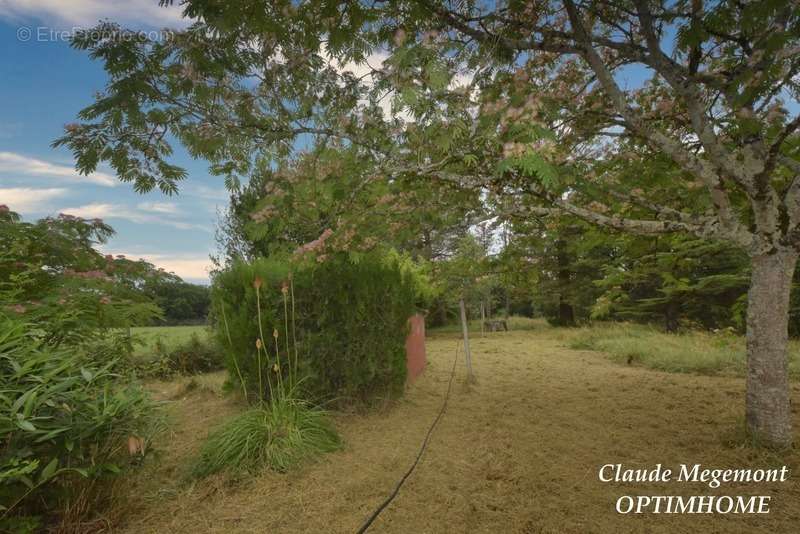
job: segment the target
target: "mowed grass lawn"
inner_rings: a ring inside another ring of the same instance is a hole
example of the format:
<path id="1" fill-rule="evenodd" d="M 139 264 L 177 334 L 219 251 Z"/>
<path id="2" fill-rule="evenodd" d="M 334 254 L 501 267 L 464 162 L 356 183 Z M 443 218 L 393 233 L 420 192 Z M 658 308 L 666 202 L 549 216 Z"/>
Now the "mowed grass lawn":
<path id="1" fill-rule="evenodd" d="M 137 346 L 136 351 L 137 354 L 144 354 L 152 351 L 159 339 L 166 349 L 185 343 L 190 339 L 192 335 L 196 335 L 202 338 L 210 335 L 208 327 L 203 325 L 196 325 L 194 326 L 162 326 L 136 327 L 131 329 L 131 333 L 142 341 L 141 345 Z"/>
<path id="2" fill-rule="evenodd" d="M 150 387 L 169 412 L 170 428 L 155 441 L 146 465 L 116 492 L 122 518 L 120 533 L 353 533 L 385 498 L 415 458 L 421 443 L 442 405 L 454 358 L 458 352 L 457 378 L 447 408 L 416 471 L 369 531 L 377 533 L 665 533 L 795 533 L 800 520 L 800 450 L 775 454 L 748 446 L 741 437 L 745 384 L 741 376 L 666 372 L 623 361 L 599 351 L 572 348 L 580 329 L 554 329 L 536 321 L 525 330 L 485 334 L 472 332 L 472 358 L 477 384 L 466 387 L 463 351 L 458 333 L 433 333 L 427 340 L 428 368 L 408 389 L 404 397 L 376 411 L 332 414 L 345 447 L 285 474 L 269 472 L 240 481 L 220 475 L 198 480 L 188 474 L 208 433 L 244 408 L 235 396 L 223 392 L 224 372 L 150 383 Z M 701 463 L 706 468 L 773 468 L 786 465 L 792 474 L 785 483 L 727 484 L 715 490 L 702 483 L 602 483 L 597 471 L 608 462 L 641 468 Z M 771 495 L 769 515 L 620 515 L 613 510 L 616 499 L 622 495 Z M 794 405 L 800 404 L 800 383 L 792 381 Z M 800 429 L 800 413 L 795 412 L 795 428 Z M 658 348 L 659 337 L 646 342 Z"/>

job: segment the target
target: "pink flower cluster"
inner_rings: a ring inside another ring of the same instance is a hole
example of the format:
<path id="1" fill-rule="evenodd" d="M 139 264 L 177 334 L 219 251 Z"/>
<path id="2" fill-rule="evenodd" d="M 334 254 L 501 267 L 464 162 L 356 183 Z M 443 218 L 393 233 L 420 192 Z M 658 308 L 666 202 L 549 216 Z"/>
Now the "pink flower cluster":
<path id="1" fill-rule="evenodd" d="M 71 269 L 65 269 L 64 274 L 67 276 L 72 276 L 78 278 L 88 279 L 92 279 L 111 280 L 104 271 L 99 270 L 95 270 L 82 272 L 78 272 Z"/>
<path id="2" fill-rule="evenodd" d="M 316 239 L 307 243 L 297 248 L 294 252 L 295 256 L 300 256 L 310 252 L 316 252 L 321 251 L 324 247 L 326 241 L 334 232 L 329 228 L 328 228 Z"/>

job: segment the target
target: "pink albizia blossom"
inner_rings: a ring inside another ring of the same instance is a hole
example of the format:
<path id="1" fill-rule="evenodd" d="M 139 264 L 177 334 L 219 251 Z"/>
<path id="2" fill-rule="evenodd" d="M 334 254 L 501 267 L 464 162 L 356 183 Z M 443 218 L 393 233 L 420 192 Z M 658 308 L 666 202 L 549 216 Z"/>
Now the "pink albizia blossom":
<path id="1" fill-rule="evenodd" d="M 89 279 L 109 279 L 104 271 L 96 270 L 91 271 L 79 272 L 73 272 L 67 273 L 65 270 L 65 274 L 69 274 L 78 278 Z"/>
<path id="2" fill-rule="evenodd" d="M 324 230 L 322 234 L 318 238 L 299 247 L 295 250 L 294 255 L 300 255 L 304 254 L 308 252 L 316 252 L 321 250 L 324 246 L 325 242 L 334 232 L 329 228 Z"/>

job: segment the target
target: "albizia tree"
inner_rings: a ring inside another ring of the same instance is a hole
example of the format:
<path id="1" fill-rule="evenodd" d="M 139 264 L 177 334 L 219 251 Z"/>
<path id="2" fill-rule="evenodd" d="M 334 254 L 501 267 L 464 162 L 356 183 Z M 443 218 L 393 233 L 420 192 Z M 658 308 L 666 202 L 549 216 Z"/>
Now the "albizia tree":
<path id="1" fill-rule="evenodd" d="M 800 38 L 800 6 L 791 0 L 759 3 L 649 0 L 485 2 L 475 1 L 268 1 L 229 2 L 186 0 L 183 8 L 194 24 L 160 42 L 147 41 L 108 23 L 76 38 L 75 45 L 105 62 L 110 84 L 58 143 L 72 147 L 80 170 L 88 173 L 105 160 L 138 189 L 173 191 L 184 172 L 166 161 L 176 138 L 194 155 L 210 160 L 212 170 L 231 179 L 288 155 L 296 146 L 335 138 L 360 149 L 374 160 L 375 173 L 364 173 L 369 181 L 410 175 L 485 192 L 502 215 L 521 217 L 567 214 L 617 230 L 648 235 L 678 231 L 731 243 L 746 251 L 753 263 L 747 322 L 748 360 L 746 418 L 749 429 L 768 445 L 789 446 L 792 436 L 786 347 L 790 283 L 800 249 L 800 161 L 798 157 Z"/>

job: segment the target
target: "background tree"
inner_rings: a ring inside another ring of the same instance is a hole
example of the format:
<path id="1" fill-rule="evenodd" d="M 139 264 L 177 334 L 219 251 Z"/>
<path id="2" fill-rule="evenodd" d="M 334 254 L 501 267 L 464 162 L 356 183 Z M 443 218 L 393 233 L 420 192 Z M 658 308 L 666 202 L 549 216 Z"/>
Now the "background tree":
<path id="1" fill-rule="evenodd" d="M 218 232 L 220 249 L 227 260 L 269 255 L 276 252 L 290 253 L 317 238 L 328 229 L 333 234 L 328 244 L 339 250 L 372 248 L 378 244 L 390 246 L 419 259 L 429 261 L 449 255 L 458 239 L 483 212 L 482 203 L 474 192 L 453 188 L 432 187 L 427 180 L 417 180 L 412 176 L 390 181 L 377 179 L 369 174 L 375 173 L 375 162 L 352 148 L 320 146 L 312 151 L 300 153 L 294 158 L 282 162 L 277 170 L 266 170 L 253 176 L 248 185 L 232 192 L 230 206 Z"/>
<path id="2" fill-rule="evenodd" d="M 617 237 L 568 215 L 542 220 L 528 219 L 517 221 L 512 226 L 515 236 L 510 246 L 518 254 L 531 258 L 533 265 L 533 297 L 536 308 L 551 324 L 559 326 L 574 326 L 588 321 L 596 300 L 603 291 L 596 285 L 605 267 L 616 263 L 619 252 L 616 246 Z"/>
<path id="3" fill-rule="evenodd" d="M 43 332 L 42 339 L 54 345 L 86 339 L 101 335 L 104 329 L 144 325 L 161 316 L 161 310 L 146 294 L 123 281 L 119 276 L 121 259 L 103 255 L 94 248 L 113 234 L 113 229 L 98 219 L 88 220 L 68 215 L 44 218 L 34 222 L 25 222 L 5 206 L 0 206 L 0 310 L 36 325 Z"/>
<path id="4" fill-rule="evenodd" d="M 704 241 L 682 236 L 667 236 L 656 239 L 645 240 L 640 238 L 627 239 L 623 241 L 618 261 L 603 268 L 605 276 L 596 284 L 605 291 L 599 298 L 592 313 L 595 318 L 613 317 L 642 322 L 658 322 L 668 332 L 676 332 L 682 322 L 712 329 L 731 327 L 739 329 L 744 328 L 744 316 L 749 275 L 746 255 L 740 250 L 725 243 Z"/>

